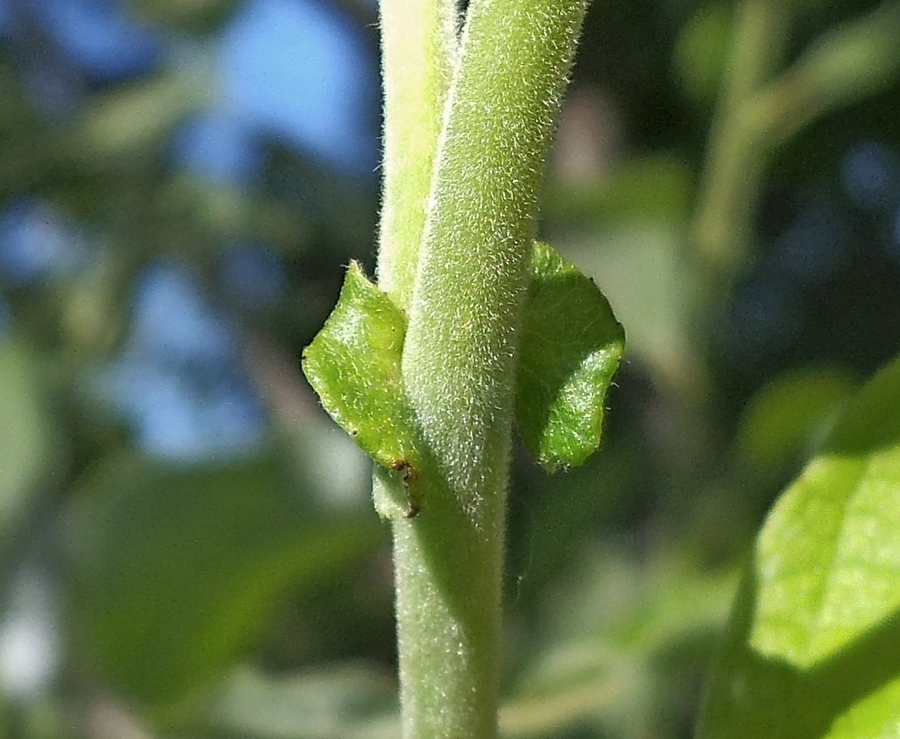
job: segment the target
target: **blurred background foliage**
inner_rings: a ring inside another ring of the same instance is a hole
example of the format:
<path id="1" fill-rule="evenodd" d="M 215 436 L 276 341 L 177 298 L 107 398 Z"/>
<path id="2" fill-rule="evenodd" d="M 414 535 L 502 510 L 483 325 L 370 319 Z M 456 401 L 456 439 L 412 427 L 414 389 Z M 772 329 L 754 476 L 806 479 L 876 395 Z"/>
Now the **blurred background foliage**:
<path id="1" fill-rule="evenodd" d="M 319 408 L 299 372 L 299 355 L 330 312 L 348 260 L 360 257 L 373 271 L 378 197 L 379 118 L 377 8 L 368 0 L 1 0 L 0 10 L 0 736 L 27 739 L 288 739 L 397 737 L 389 535 L 369 504 L 368 463 Z M 613 394 L 605 449 L 585 467 L 551 479 L 518 452 L 511 496 L 503 730 L 507 737 L 690 737 L 707 669 L 755 529 L 779 490 L 797 470 L 848 392 L 898 350 L 900 331 L 900 3 L 803 0 L 618 0 L 596 3 L 590 14 L 546 187 L 542 234 L 597 280 L 627 328 L 630 352 Z"/>

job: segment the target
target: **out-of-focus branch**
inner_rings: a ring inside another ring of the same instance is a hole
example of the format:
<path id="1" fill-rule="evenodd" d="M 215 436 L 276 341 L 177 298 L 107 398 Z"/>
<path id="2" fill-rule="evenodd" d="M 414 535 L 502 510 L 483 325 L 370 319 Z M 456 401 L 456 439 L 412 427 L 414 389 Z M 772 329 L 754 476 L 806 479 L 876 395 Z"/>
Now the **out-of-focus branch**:
<path id="1" fill-rule="evenodd" d="M 787 21 L 784 5 L 766 0 L 746 0 L 739 12 L 721 101 L 712 130 L 692 233 L 695 248 L 720 283 L 728 285 L 745 260 L 763 177 L 770 153 L 816 119 L 833 110 L 854 103 L 895 83 L 900 67 L 900 2 L 892 0 L 863 17 L 837 26 L 821 36 L 797 62 L 767 83 L 768 74 L 782 55 Z"/>
<path id="2" fill-rule="evenodd" d="M 780 61 L 784 49 L 788 20 L 784 4 L 773 0 L 745 0 L 738 9 L 733 31 L 730 54 L 724 73 L 723 90 L 712 126 L 693 229 L 693 240 L 699 254 L 719 272 L 732 273 L 740 261 L 749 230 L 764 168 L 756 129 L 749 125 L 748 104 Z"/>

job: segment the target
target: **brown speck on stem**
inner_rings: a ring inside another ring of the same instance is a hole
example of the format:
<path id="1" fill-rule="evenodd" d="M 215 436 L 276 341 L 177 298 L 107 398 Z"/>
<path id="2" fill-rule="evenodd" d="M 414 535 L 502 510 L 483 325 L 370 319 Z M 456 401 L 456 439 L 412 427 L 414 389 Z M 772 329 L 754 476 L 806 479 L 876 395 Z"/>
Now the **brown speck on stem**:
<path id="1" fill-rule="evenodd" d="M 413 497 L 410 493 L 410 487 L 414 482 L 418 475 L 416 468 L 406 459 L 398 459 L 392 461 L 389 466 L 393 471 L 403 472 L 403 483 L 407 493 L 408 503 L 408 507 L 405 516 L 408 520 L 414 518 L 420 513 L 421 507 L 417 503 L 413 502 Z"/>

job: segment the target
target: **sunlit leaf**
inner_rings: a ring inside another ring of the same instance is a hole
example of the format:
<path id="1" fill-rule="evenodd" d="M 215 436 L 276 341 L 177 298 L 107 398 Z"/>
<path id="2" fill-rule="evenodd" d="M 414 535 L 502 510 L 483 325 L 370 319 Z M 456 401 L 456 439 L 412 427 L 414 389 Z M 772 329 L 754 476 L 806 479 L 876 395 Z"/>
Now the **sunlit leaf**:
<path id="1" fill-rule="evenodd" d="M 549 471 L 580 464 L 598 448 L 601 440 L 606 395 L 624 349 L 624 333 L 605 298 L 594 283 L 547 245 L 536 242 L 532 257 L 532 272 L 524 314 L 517 393 L 516 414 L 520 434 L 533 456 Z"/>
<path id="2" fill-rule="evenodd" d="M 898 720 L 898 706 L 900 706 L 900 677 L 884 685 L 857 703 L 837 720 L 824 739 L 887 739 L 897 736 Z"/>
<path id="3" fill-rule="evenodd" d="M 751 637 L 753 646 L 766 656 L 774 656 L 801 667 L 809 667 L 845 648 L 900 607 L 900 402 L 900 361 L 872 380 L 843 417 L 823 449 L 775 507 L 759 538 L 757 553 L 760 574 L 755 623 Z"/>
<path id="4" fill-rule="evenodd" d="M 900 465 L 900 359 L 872 379 L 843 414 L 818 454 L 776 504 L 762 531 L 736 610 L 724 656 L 711 690 L 703 737 L 821 737 L 831 725 L 853 726 L 852 707 L 871 694 L 872 699 L 855 716 L 879 717 L 848 734 L 844 728 L 834 736 L 887 736 L 874 728 L 885 725 L 888 710 L 895 726 L 900 724 L 900 706 L 885 693 L 882 699 L 875 697 L 885 682 L 895 678 L 900 660 Z"/>
<path id="5" fill-rule="evenodd" d="M 600 444 L 606 393 L 624 347 L 624 334 L 604 297 L 593 283 L 547 245 L 537 243 L 534 248 L 531 277 L 525 309 L 517 397 L 517 417 L 522 437 L 536 458 L 549 470 L 582 463 Z M 338 304 L 314 342 L 304 351 L 303 369 L 327 411 L 379 465 L 396 469 L 401 461 L 417 466 L 422 459 L 416 427 L 401 381 L 401 358 L 406 325 L 406 316 L 354 264 L 349 268 Z"/>
<path id="6" fill-rule="evenodd" d="M 304 351 L 303 370 L 326 410 L 376 462 L 385 467 L 396 468 L 403 463 L 418 465 L 421 459 L 417 443 L 417 432 L 401 381 L 401 357 L 406 328 L 406 317 L 381 290 L 368 280 L 357 263 L 352 263 L 348 270 L 338 304 L 313 342 Z"/>

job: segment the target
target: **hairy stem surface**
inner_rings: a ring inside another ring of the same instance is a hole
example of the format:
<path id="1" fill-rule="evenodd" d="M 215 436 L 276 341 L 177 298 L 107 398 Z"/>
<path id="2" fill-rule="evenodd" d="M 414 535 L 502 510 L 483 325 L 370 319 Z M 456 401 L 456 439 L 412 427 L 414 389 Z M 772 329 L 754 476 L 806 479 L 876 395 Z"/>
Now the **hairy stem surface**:
<path id="1" fill-rule="evenodd" d="M 432 463 L 420 476 L 421 515 L 394 521 L 403 732 L 406 739 L 432 737 L 487 739 L 496 736 L 500 630 L 500 611 L 506 499 L 519 325 L 543 169 L 586 6 L 585 0 L 472 0 L 458 48 L 437 149 L 423 238 L 418 254 L 403 361 L 403 378 Z"/>

